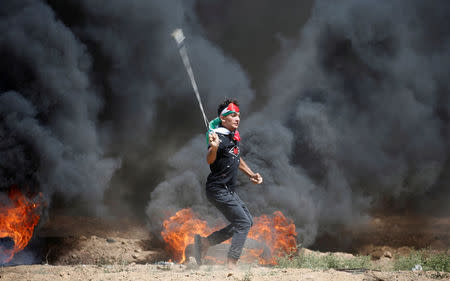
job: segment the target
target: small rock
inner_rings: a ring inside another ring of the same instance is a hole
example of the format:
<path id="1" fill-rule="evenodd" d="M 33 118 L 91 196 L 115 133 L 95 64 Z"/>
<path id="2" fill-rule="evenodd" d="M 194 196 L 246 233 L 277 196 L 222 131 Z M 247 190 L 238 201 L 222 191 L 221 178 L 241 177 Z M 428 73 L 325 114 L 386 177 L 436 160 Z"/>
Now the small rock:
<path id="1" fill-rule="evenodd" d="M 113 243 L 117 241 L 111 238 L 107 238 L 106 241 L 109 243 Z"/>
<path id="2" fill-rule="evenodd" d="M 138 259 L 138 255 L 134 254 L 132 254 L 132 256 L 134 259 Z"/>
<path id="3" fill-rule="evenodd" d="M 384 252 L 380 249 L 375 249 L 374 252 L 373 250 L 371 254 L 372 258 L 372 259 L 377 260 L 381 258 L 384 254 Z"/>
<path id="4" fill-rule="evenodd" d="M 227 277 L 229 277 L 233 276 L 233 273 L 228 273 Z"/>
<path id="5" fill-rule="evenodd" d="M 83 241 L 87 240 L 87 237 L 83 235 L 82 235 L 78 238 Z"/>
<path id="6" fill-rule="evenodd" d="M 72 254 L 71 256 L 74 260 L 75 258 L 76 260 L 77 256 L 76 254 Z"/>
<path id="7" fill-rule="evenodd" d="M 388 258 L 392 258 L 392 253 L 389 251 L 385 251 L 383 255 L 383 256 Z"/>
<path id="8" fill-rule="evenodd" d="M 140 249 L 135 249 L 134 251 L 137 253 L 141 253 L 143 251 Z"/>
<path id="9" fill-rule="evenodd" d="M 353 255 L 349 253 L 338 252 L 334 253 L 330 253 L 334 256 L 338 258 L 345 259 L 350 259 L 354 258 L 354 255 Z"/>
<path id="10" fill-rule="evenodd" d="M 186 264 L 186 268 L 189 269 L 197 269 L 199 267 L 194 257 L 189 257 L 187 262 Z"/>
<path id="11" fill-rule="evenodd" d="M 175 264 L 172 262 L 158 262 L 158 264 L 156 268 L 158 269 L 165 270 L 171 270 L 173 269 Z"/>
<path id="12" fill-rule="evenodd" d="M 90 238 L 94 240 L 97 239 L 97 236 L 93 235 L 90 237 Z"/>

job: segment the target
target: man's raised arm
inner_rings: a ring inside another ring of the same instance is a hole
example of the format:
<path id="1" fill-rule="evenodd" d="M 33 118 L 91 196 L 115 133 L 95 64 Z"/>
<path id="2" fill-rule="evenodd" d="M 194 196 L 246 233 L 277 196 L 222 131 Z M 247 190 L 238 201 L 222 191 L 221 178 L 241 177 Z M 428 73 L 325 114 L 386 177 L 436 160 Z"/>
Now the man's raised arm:
<path id="1" fill-rule="evenodd" d="M 209 134 L 209 142 L 210 146 L 208 150 L 207 157 L 207 163 L 210 164 L 211 164 L 216 160 L 218 147 L 219 147 L 220 139 L 219 139 L 217 134 L 213 132 Z"/>

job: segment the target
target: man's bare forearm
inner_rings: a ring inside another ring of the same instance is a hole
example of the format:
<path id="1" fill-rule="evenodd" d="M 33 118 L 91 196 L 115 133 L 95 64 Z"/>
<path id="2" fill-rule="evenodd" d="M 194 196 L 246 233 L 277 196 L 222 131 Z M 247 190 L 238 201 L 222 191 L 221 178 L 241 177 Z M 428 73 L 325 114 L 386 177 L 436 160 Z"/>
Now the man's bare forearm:
<path id="1" fill-rule="evenodd" d="M 240 158 L 239 169 L 249 176 L 249 178 L 253 183 L 257 184 L 261 184 L 263 181 L 263 179 L 259 173 L 254 173 L 242 158 Z"/>
<path id="2" fill-rule="evenodd" d="M 207 159 L 207 163 L 211 165 L 213 163 L 214 163 L 217 157 L 217 151 L 219 147 L 220 141 L 220 140 L 217 134 L 213 132 L 210 132 L 208 135 L 208 139 L 210 146 L 208 150 Z"/>
<path id="3" fill-rule="evenodd" d="M 217 155 L 217 151 L 218 147 L 215 147 L 211 146 L 208 150 L 207 159 L 207 163 L 210 164 L 214 163 L 215 159 L 216 161 Z"/>
<path id="4" fill-rule="evenodd" d="M 250 177 L 254 175 L 254 173 L 246 163 L 243 159 L 242 157 L 240 158 L 239 169 L 242 171 Z"/>

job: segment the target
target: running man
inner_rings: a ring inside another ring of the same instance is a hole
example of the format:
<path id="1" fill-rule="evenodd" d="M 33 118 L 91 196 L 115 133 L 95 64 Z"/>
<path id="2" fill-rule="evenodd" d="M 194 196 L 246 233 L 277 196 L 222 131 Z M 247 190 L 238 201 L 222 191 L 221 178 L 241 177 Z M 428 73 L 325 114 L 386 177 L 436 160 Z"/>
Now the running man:
<path id="1" fill-rule="evenodd" d="M 208 176 L 206 184 L 206 194 L 209 201 L 223 214 L 230 224 L 224 228 L 213 233 L 207 237 L 195 236 L 194 252 L 197 263 L 202 265 L 202 259 L 206 253 L 209 247 L 223 242 L 232 237 L 231 245 L 229 249 L 227 263 L 229 267 L 234 267 L 239 259 L 241 255 L 244 244 L 250 228 L 253 224 L 253 218 L 244 202 L 239 197 L 235 192 L 237 175 L 238 169 L 244 172 L 254 184 L 260 184 L 264 181 L 259 173 L 254 173 L 240 156 L 240 138 L 238 130 L 240 119 L 240 114 L 238 101 L 228 99 L 218 106 L 218 115 L 219 117 L 210 122 L 210 132 L 208 136 L 209 145 L 207 156 L 207 162 L 210 166 L 211 173 Z"/>

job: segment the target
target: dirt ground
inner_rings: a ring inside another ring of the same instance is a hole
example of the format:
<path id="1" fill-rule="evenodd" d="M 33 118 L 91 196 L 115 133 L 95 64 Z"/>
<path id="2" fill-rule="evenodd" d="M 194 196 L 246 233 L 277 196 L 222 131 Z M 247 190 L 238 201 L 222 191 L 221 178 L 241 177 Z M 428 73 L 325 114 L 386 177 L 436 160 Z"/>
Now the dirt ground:
<path id="1" fill-rule="evenodd" d="M 198 269 L 190 269 L 184 265 L 175 265 L 171 268 L 166 266 L 154 265 L 148 265 L 130 264 L 128 265 L 84 265 L 62 266 L 40 265 L 16 266 L 4 268 L 0 268 L 0 279 L 9 281 L 26 280 L 34 281 L 77 280 L 89 281 L 100 280 L 220 280 L 235 281 L 240 280 L 244 281 L 257 280 L 287 280 L 315 280 L 319 281 L 340 280 L 344 281 L 361 280 L 397 280 L 401 281 L 405 280 L 428 280 L 436 278 L 436 273 L 430 272 L 378 272 L 374 271 L 352 272 L 344 272 L 332 270 L 322 271 L 306 269 L 285 269 L 243 265 L 234 270 L 229 270 L 222 266 L 202 266 Z"/>
<path id="2" fill-rule="evenodd" d="M 47 223 L 39 228 L 28 251 L 36 250 L 32 247 L 39 248 L 38 259 L 33 260 L 31 265 L 23 265 L 21 253 L 17 254 L 10 264 L 0 267 L 0 280 L 84 280 L 240 280 L 244 281 L 257 280 L 426 280 L 448 280 L 448 274 L 443 275 L 433 272 L 354 270 L 341 271 L 331 270 L 291 269 L 260 266 L 253 264 L 241 263 L 235 270 L 230 270 L 222 265 L 212 264 L 197 267 L 194 262 L 179 264 L 167 262 L 170 258 L 159 243 L 150 235 L 145 226 L 136 222 L 121 220 L 108 221 L 82 217 L 61 217 L 51 218 Z M 352 237 L 353 247 L 351 253 L 369 255 L 383 268 L 387 268 L 395 255 L 407 255 L 412 247 L 434 249 L 447 252 L 450 245 L 450 218 L 435 218 L 424 221 L 416 218 L 385 217 L 375 218 L 363 228 L 347 231 Z M 216 252 L 225 257 L 226 249 L 218 247 Z M 352 257 L 350 253 L 332 253 L 335 255 Z"/>

